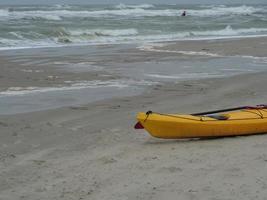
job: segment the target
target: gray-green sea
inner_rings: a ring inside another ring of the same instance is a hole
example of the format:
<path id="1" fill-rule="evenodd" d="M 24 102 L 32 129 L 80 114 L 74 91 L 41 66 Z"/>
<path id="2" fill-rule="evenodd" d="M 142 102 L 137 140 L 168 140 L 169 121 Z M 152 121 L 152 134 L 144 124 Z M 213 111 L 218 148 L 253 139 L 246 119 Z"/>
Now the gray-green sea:
<path id="1" fill-rule="evenodd" d="M 111 44 L 118 43 L 136 43 L 179 40 L 243 37 L 254 37 L 267 35 L 267 5 L 152 5 L 148 4 L 132 5 L 118 4 L 120 5 L 78 5 L 22 6 L 0 6 L 0 49 L 10 49 L 60 46 L 77 45 Z M 180 16 L 186 10 L 187 16 Z"/>

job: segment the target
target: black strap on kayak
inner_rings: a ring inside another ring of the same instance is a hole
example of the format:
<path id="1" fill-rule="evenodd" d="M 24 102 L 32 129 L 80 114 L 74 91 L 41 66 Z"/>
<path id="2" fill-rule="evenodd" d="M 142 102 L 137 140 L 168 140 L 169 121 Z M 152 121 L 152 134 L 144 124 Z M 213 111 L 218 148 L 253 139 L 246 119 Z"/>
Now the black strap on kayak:
<path id="1" fill-rule="evenodd" d="M 260 117 L 263 119 L 264 117 L 263 113 L 261 112 L 261 109 L 254 109 L 254 111 L 251 111 L 251 110 L 242 110 L 243 112 L 247 112 L 258 115 Z M 254 111 L 256 111 L 254 112 Z"/>
<path id="2" fill-rule="evenodd" d="M 219 113 L 232 111 L 246 109 L 247 107 L 248 106 L 244 106 L 240 107 L 226 109 L 216 110 L 204 112 L 198 113 L 194 113 L 190 115 L 196 116 L 205 115 Z"/>

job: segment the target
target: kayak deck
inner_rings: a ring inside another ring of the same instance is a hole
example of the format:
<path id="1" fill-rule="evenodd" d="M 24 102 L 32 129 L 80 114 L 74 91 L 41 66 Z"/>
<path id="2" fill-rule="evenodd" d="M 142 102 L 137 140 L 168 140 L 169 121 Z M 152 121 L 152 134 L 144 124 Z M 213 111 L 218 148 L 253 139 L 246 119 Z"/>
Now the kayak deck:
<path id="1" fill-rule="evenodd" d="M 199 116 L 191 115 L 167 114 L 155 113 L 138 113 L 137 118 L 138 122 L 154 137 L 170 139 L 179 138 L 191 138 L 214 137 L 234 136 L 243 135 L 249 135 L 263 133 L 267 132 L 267 109 L 245 109 L 237 111 L 227 112 L 222 114 L 210 115 L 203 115 Z"/>

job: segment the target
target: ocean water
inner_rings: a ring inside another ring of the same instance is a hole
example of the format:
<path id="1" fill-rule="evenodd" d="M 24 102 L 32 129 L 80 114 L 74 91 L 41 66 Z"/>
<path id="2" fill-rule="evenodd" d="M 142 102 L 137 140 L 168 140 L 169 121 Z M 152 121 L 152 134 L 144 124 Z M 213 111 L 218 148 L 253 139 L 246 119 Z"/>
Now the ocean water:
<path id="1" fill-rule="evenodd" d="M 61 5 L 39 6 L 0 6 L 0 49 L 14 49 L 25 48 L 48 47 L 75 45 L 83 45 L 133 43 L 138 43 L 162 41 L 184 40 L 218 38 L 245 37 L 253 37 L 267 35 L 267 5 L 193 5 L 152 5 L 148 4 L 132 5 L 119 4 L 117 5 Z M 184 10 L 187 12 L 187 17 L 181 17 L 181 15 Z"/>

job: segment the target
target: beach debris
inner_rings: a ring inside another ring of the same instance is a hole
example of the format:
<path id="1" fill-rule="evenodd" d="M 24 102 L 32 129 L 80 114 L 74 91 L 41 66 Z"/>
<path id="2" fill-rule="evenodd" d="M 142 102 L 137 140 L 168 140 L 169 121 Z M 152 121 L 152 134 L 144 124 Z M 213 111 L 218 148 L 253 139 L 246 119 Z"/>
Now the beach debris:
<path id="1" fill-rule="evenodd" d="M 69 108 L 73 110 L 89 110 L 89 108 L 84 106 L 70 106 Z"/>
<path id="2" fill-rule="evenodd" d="M 47 161 L 43 160 L 32 160 L 33 163 L 37 165 L 41 165 L 45 163 Z"/>

